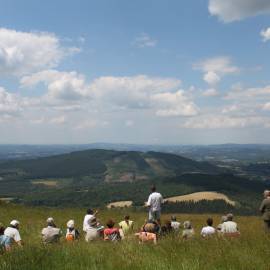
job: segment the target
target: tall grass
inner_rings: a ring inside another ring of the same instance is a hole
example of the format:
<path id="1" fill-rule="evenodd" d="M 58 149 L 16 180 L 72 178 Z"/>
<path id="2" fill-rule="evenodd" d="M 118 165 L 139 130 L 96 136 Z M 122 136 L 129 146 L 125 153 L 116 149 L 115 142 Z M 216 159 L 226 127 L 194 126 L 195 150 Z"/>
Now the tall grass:
<path id="1" fill-rule="evenodd" d="M 45 226 L 44 222 L 48 216 L 53 216 L 57 224 L 64 230 L 68 219 L 75 219 L 79 228 L 81 228 L 84 215 L 84 209 L 60 209 L 38 208 L 27 208 L 22 206 L 2 205 L 0 209 L 0 221 L 7 225 L 13 217 L 21 221 L 21 235 L 25 244 L 22 250 L 18 248 L 11 252 L 0 256 L 0 269 L 21 270 L 51 269 L 55 270 L 60 269 L 74 270 L 79 269 L 115 269 L 147 269 L 151 270 L 160 269 L 207 270 L 212 269 L 219 270 L 241 269 L 270 270 L 270 237 L 263 233 L 261 220 L 257 217 L 235 217 L 241 231 L 241 238 L 229 240 L 216 238 L 208 240 L 201 239 L 199 233 L 206 220 L 207 215 L 178 215 L 179 221 L 191 220 L 194 225 L 197 236 L 193 240 L 183 241 L 180 236 L 164 238 L 159 241 L 158 245 L 141 244 L 135 239 L 126 240 L 119 243 L 110 243 L 104 242 L 86 243 L 83 238 L 74 244 L 66 243 L 63 238 L 60 244 L 44 247 L 41 243 L 40 231 Z M 99 216 L 102 222 L 112 217 L 118 223 L 128 210 L 115 210 L 109 211 L 100 211 Z M 147 214 L 132 212 L 131 217 L 135 222 L 136 228 L 142 225 Z M 217 226 L 220 216 L 213 216 Z M 169 218 L 168 214 L 163 219 Z"/>

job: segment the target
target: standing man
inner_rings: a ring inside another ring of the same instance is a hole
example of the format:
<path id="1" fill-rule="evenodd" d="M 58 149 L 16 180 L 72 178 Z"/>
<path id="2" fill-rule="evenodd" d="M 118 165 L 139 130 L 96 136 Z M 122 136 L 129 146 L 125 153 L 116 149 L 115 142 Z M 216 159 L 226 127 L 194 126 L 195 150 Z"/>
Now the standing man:
<path id="1" fill-rule="evenodd" d="M 264 199 L 261 204 L 260 209 L 261 214 L 262 212 L 262 217 L 264 221 L 265 229 L 266 232 L 270 233 L 270 192 L 269 190 L 265 190 L 264 193 Z"/>
<path id="2" fill-rule="evenodd" d="M 149 220 L 153 221 L 157 221 L 159 224 L 159 225 L 161 224 L 160 220 L 161 216 L 161 205 L 163 202 L 163 198 L 161 194 L 157 192 L 156 191 L 156 187 L 154 186 L 152 186 L 151 191 L 152 192 L 149 197 L 147 203 L 148 208 L 149 206 Z"/>

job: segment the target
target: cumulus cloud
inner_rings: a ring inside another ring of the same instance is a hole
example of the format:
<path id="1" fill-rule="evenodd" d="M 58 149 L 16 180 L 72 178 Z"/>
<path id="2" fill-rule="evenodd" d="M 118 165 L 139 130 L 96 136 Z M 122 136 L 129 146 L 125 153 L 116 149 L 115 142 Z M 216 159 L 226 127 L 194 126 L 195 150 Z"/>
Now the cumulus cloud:
<path id="1" fill-rule="evenodd" d="M 230 22 L 239 20 L 243 19 L 247 17 L 254 16 L 262 14 L 270 14 L 270 1 L 268 0 L 209 0 L 209 4 L 208 7 L 210 14 L 216 16 L 221 20 L 225 22 Z"/>
<path id="2" fill-rule="evenodd" d="M 270 26 L 269 28 L 262 30 L 260 34 L 261 34 L 262 40 L 265 42 L 270 40 Z"/>
<path id="3" fill-rule="evenodd" d="M 255 126 L 259 126 L 268 127 L 270 122 L 270 118 L 262 117 L 258 116 L 248 117 L 235 117 L 223 115 L 203 115 L 205 116 L 188 119 L 183 125 L 184 128 L 197 129 L 213 129 L 234 128 L 243 128 Z"/>
<path id="4" fill-rule="evenodd" d="M 156 40 L 152 38 L 147 34 L 145 33 L 141 33 L 141 34 L 137 36 L 133 42 L 133 45 L 136 47 L 140 48 L 151 47 L 155 47 L 157 44 L 157 40 Z"/>
<path id="5" fill-rule="evenodd" d="M 10 93 L 2 87 L 0 87 L 0 114 L 3 115 L 12 115 L 17 114 L 21 111 L 22 107 L 22 101 L 18 95 Z"/>
<path id="6" fill-rule="evenodd" d="M 0 75 L 20 75 L 27 74 L 51 67 L 57 66 L 59 62 L 66 54 L 78 52 L 79 48 L 63 48 L 58 37 L 51 33 L 39 32 L 22 32 L 4 28 L 0 28 Z"/>
<path id="7" fill-rule="evenodd" d="M 87 95 L 87 85 L 84 76 L 75 72 L 62 72 L 55 70 L 45 70 L 28 76 L 24 76 L 20 81 L 22 87 L 32 87 L 40 83 L 44 83 L 47 87 L 48 91 L 46 95 L 47 102 L 52 102 L 56 100 L 60 100 L 71 101 L 78 100 Z"/>
<path id="8" fill-rule="evenodd" d="M 193 69 L 202 71 L 204 73 L 203 80 L 209 84 L 211 88 L 214 88 L 220 81 L 222 76 L 229 74 L 231 74 L 238 73 L 240 70 L 237 66 L 233 65 L 231 60 L 230 57 L 224 56 L 220 56 L 222 57 L 217 57 L 206 59 L 197 63 L 193 64 Z"/>
<path id="9" fill-rule="evenodd" d="M 156 114 L 159 116 L 165 117 L 172 116 L 192 116 L 197 115 L 199 110 L 195 104 L 194 103 L 194 102 L 189 99 L 183 90 L 179 90 L 178 92 L 172 93 L 166 92 L 168 93 L 161 93 L 153 95 L 151 98 L 155 103 L 158 109 L 157 108 Z"/>
<path id="10" fill-rule="evenodd" d="M 225 56 L 221 56 L 219 57 L 209 58 L 194 64 L 193 67 L 196 70 L 200 70 L 206 73 L 206 74 L 210 72 L 211 72 L 212 78 L 214 73 L 216 75 L 219 74 L 224 75 L 228 74 L 235 73 L 239 72 L 240 70 L 237 66 L 233 65 L 230 57 Z"/>
<path id="11" fill-rule="evenodd" d="M 209 89 L 208 89 L 204 91 L 203 91 L 202 95 L 207 97 L 216 96 L 218 95 L 218 91 L 216 89 L 212 88 L 211 88 Z"/>
<path id="12" fill-rule="evenodd" d="M 203 78 L 205 82 L 206 81 L 209 85 L 215 85 L 220 81 L 220 77 L 214 72 L 212 71 L 208 71 L 204 76 Z"/>

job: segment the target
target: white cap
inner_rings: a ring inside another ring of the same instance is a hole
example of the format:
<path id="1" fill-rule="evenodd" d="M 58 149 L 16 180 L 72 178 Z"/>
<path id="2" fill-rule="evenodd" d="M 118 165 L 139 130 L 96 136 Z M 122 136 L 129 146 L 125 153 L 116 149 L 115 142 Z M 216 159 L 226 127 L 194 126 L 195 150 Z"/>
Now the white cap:
<path id="1" fill-rule="evenodd" d="M 75 225 L 75 224 L 74 220 L 69 220 L 67 223 L 67 227 L 73 229 Z"/>
<path id="2" fill-rule="evenodd" d="M 47 223 L 53 223 L 54 221 L 55 220 L 51 217 L 50 216 L 47 220 Z"/>
<path id="3" fill-rule="evenodd" d="M 10 223 L 10 225 L 15 226 L 19 225 L 20 224 L 19 221 L 15 220 L 12 220 Z"/>

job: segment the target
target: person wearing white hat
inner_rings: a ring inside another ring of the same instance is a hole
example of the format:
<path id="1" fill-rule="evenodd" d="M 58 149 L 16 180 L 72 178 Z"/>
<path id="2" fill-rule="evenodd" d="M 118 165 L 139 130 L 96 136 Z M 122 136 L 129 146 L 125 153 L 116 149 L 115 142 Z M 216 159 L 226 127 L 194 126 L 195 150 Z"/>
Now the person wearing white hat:
<path id="1" fill-rule="evenodd" d="M 75 224 L 74 220 L 70 220 L 67 222 L 67 226 L 66 239 L 67 241 L 71 241 L 78 240 L 79 239 L 79 235 L 80 235 L 78 230 L 76 229 L 75 228 Z"/>
<path id="2" fill-rule="evenodd" d="M 19 221 L 15 220 L 13 220 L 9 223 L 11 224 L 5 229 L 4 234 L 6 236 L 10 238 L 12 243 L 16 243 L 17 245 L 22 246 L 22 240 L 19 231 Z"/>
<path id="3" fill-rule="evenodd" d="M 54 220 L 52 217 L 49 217 L 47 220 L 47 227 L 43 228 L 41 233 L 42 235 L 43 243 L 46 244 L 55 243 L 59 242 L 59 240 L 62 234 L 61 231 L 61 229 L 56 227 Z"/>

